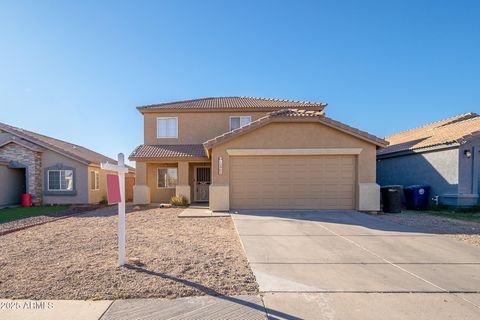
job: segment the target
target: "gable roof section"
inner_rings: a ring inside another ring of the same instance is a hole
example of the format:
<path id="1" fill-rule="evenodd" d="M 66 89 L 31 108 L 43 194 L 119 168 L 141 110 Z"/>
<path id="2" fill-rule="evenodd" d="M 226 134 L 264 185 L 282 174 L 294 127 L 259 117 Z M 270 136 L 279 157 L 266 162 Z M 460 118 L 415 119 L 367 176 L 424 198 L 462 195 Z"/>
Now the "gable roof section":
<path id="1" fill-rule="evenodd" d="M 181 159 L 201 159 L 208 160 L 206 155 L 205 150 L 202 144 L 179 144 L 177 145 L 140 145 L 130 154 L 129 159 L 132 160 L 142 160 L 156 158 Z"/>
<path id="2" fill-rule="evenodd" d="M 36 144 L 30 142 L 14 135 L 9 133 L 4 134 L 6 135 L 0 135 L 0 148 L 11 143 L 17 144 L 35 152 L 40 152 L 44 150 L 43 148 Z"/>
<path id="3" fill-rule="evenodd" d="M 36 133 L 23 129 L 15 127 L 2 123 L 0 123 L 0 129 L 24 140 L 31 144 L 34 144 L 56 152 L 74 160 L 88 165 L 93 164 L 99 165 L 102 162 L 118 163 L 117 161 L 91 150 L 75 144 Z M 132 166 L 127 168 L 133 170 Z"/>
<path id="4" fill-rule="evenodd" d="M 137 109 L 141 112 L 172 110 L 177 111 L 189 111 L 220 110 L 243 110 L 247 111 L 256 110 L 270 110 L 290 108 L 299 108 L 313 110 L 321 110 L 327 106 L 327 103 L 297 101 L 250 97 L 210 97 L 206 98 L 196 99 L 140 106 Z"/>
<path id="5" fill-rule="evenodd" d="M 207 141 L 203 144 L 206 149 L 212 148 L 213 146 L 221 144 L 239 136 L 264 126 L 269 123 L 285 120 L 288 121 L 318 122 L 356 137 L 374 144 L 380 147 L 384 147 L 389 144 L 386 141 L 368 133 L 344 124 L 329 118 L 325 117 L 323 112 L 317 111 L 309 111 L 297 109 L 282 109 L 284 110 L 275 111 L 244 126 L 216 137 Z"/>
<path id="6" fill-rule="evenodd" d="M 385 140 L 390 141 L 390 146 L 377 152 L 378 155 L 382 155 L 406 151 L 410 151 L 443 145 L 449 145 L 457 143 L 461 143 L 470 137 L 475 135 L 480 134 L 480 116 L 475 113 L 466 113 L 416 128 L 386 137 Z"/>

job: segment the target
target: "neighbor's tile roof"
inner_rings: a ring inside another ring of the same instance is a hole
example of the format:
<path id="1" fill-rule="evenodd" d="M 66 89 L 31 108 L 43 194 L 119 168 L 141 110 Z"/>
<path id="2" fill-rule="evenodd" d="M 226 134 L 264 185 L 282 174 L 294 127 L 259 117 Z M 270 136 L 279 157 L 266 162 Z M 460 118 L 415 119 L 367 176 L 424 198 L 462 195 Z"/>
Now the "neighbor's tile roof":
<path id="1" fill-rule="evenodd" d="M 138 107 L 139 111 L 153 109 L 252 109 L 299 108 L 316 108 L 319 110 L 323 109 L 327 104 L 318 102 L 310 102 L 287 100 L 274 99 L 251 97 L 209 97 L 207 98 L 196 99 L 148 105 Z"/>
<path id="2" fill-rule="evenodd" d="M 459 143 L 471 136 L 480 133 L 480 116 L 475 113 L 467 113 L 436 122 L 420 127 L 386 137 L 385 140 L 390 141 L 390 146 L 382 150 L 379 150 L 378 154 L 387 154 L 397 152 L 424 148 L 453 143 Z"/>
<path id="3" fill-rule="evenodd" d="M 278 116 L 287 117 L 320 117 L 324 115 L 325 114 L 321 111 L 310 111 L 299 109 L 295 109 L 291 108 L 293 109 L 284 109 L 276 111 L 271 112 L 270 115 L 272 117 L 280 117 Z"/>
<path id="4" fill-rule="evenodd" d="M 283 110 L 275 111 L 270 113 L 266 116 L 258 119 L 246 125 L 232 131 L 225 133 L 207 141 L 203 144 L 206 148 L 210 148 L 215 145 L 221 143 L 234 137 L 245 133 L 272 122 L 276 118 L 286 117 L 289 118 L 310 118 L 314 121 L 317 121 L 329 126 L 345 132 L 371 142 L 381 147 L 385 147 L 388 143 L 384 140 L 368 133 L 336 121 L 325 116 L 323 112 L 317 111 L 310 111 L 298 109 L 285 109 Z"/>
<path id="5" fill-rule="evenodd" d="M 64 141 L 29 131 L 2 123 L 0 123 L 0 130 L 4 131 L 19 137 L 29 142 L 57 152 L 66 156 L 87 164 L 99 164 L 103 162 L 117 163 L 117 161 L 101 154 L 81 146 Z M 129 169 L 134 170 L 130 166 Z"/>
<path id="6" fill-rule="evenodd" d="M 206 158 L 205 150 L 202 144 L 179 144 L 175 145 L 140 145 L 130 154 L 129 159 L 154 158 Z"/>

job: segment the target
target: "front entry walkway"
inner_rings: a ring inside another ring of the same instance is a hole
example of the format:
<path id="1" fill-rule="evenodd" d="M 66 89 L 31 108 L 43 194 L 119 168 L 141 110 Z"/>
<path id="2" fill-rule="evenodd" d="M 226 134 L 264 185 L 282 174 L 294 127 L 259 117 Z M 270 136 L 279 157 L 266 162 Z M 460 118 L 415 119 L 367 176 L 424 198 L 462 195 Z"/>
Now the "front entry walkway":
<path id="1" fill-rule="evenodd" d="M 213 211 L 209 209 L 208 203 L 192 203 L 191 205 L 181 212 L 178 216 L 178 217 L 183 218 L 191 218 L 212 217 L 227 217 L 231 214 L 227 213 L 221 212 L 213 212 Z"/>
<path id="2" fill-rule="evenodd" d="M 351 211 L 326 211 L 322 212 L 302 211 L 241 211 L 232 216 L 251 266 L 260 288 L 267 311 L 272 310 L 305 319 L 378 319 L 386 318 L 393 319 L 478 319 L 480 312 L 480 248 L 433 234 L 421 233 L 414 229 L 379 219 L 373 216 Z"/>

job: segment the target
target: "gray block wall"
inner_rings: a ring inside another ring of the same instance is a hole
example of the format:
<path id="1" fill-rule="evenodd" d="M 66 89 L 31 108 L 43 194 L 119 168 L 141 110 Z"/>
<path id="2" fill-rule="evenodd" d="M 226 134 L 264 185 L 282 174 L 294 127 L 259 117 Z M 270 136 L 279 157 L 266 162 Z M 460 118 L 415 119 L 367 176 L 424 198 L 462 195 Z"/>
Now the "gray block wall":
<path id="1" fill-rule="evenodd" d="M 447 194 L 457 194 L 459 187 L 459 148 L 451 148 L 453 149 L 440 150 L 423 153 L 412 154 L 393 158 L 377 159 L 377 183 L 382 186 L 391 184 L 407 186 L 417 184 L 424 184 L 432 186 L 431 196 Z"/>

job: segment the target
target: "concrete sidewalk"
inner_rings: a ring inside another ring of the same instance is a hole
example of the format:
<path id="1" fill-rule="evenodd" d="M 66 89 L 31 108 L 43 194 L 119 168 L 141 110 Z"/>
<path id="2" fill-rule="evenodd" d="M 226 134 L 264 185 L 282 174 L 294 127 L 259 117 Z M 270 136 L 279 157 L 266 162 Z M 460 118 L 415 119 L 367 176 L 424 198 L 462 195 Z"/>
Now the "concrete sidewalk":
<path id="1" fill-rule="evenodd" d="M 5 320 L 58 320 L 62 319 L 75 320 L 99 320 L 111 305 L 113 301 L 106 300 L 98 301 L 68 300 L 14 300 L 0 299 L 0 319 Z"/>
<path id="2" fill-rule="evenodd" d="M 262 299 L 258 296 L 222 296 L 218 297 L 206 296 L 175 299 L 140 299 L 105 301 L 50 300 L 35 301 L 31 300 L 0 300 L 0 320 L 128 320 L 132 319 L 141 320 L 185 319 L 234 319 L 258 320 L 267 318 Z M 279 315 L 288 317 L 287 313 Z"/>

